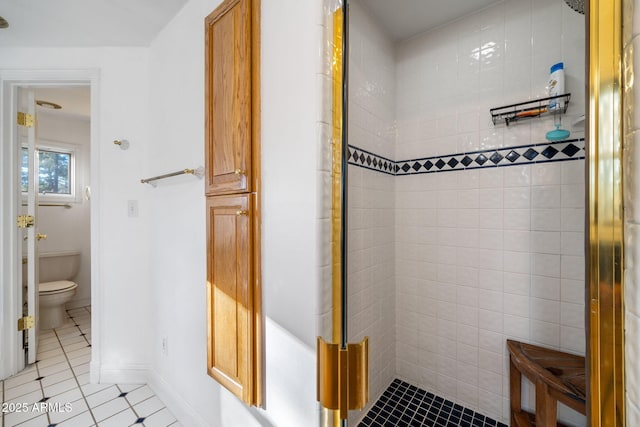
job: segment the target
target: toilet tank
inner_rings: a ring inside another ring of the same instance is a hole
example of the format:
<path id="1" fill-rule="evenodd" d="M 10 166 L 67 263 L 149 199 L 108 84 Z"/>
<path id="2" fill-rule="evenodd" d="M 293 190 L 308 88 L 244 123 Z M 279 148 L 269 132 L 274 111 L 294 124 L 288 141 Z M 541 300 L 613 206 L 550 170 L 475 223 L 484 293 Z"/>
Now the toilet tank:
<path id="1" fill-rule="evenodd" d="M 69 251 L 65 252 L 57 252 L 39 253 L 39 282 L 41 283 L 62 280 L 73 280 L 79 271 L 81 253 L 77 251 Z"/>

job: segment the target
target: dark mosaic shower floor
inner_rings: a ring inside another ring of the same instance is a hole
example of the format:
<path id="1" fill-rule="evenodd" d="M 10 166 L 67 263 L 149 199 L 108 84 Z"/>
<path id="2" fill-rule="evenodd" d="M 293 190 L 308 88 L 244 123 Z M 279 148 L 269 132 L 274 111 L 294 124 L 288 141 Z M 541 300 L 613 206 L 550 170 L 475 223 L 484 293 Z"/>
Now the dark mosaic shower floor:
<path id="1" fill-rule="evenodd" d="M 385 391 L 357 427 L 416 427 L 420 426 L 437 427 L 508 427 L 492 419 L 414 386 L 396 378 Z"/>

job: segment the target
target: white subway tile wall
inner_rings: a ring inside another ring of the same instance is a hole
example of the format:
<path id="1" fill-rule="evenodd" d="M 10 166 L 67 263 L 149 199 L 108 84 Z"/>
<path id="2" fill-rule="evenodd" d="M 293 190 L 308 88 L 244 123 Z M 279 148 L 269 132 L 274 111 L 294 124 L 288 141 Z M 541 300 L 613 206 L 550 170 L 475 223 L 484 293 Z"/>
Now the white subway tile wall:
<path id="1" fill-rule="evenodd" d="M 350 170 L 350 333 L 353 338 L 371 335 L 372 370 L 371 396 L 375 398 L 394 374 L 427 390 L 500 421 L 509 420 L 508 358 L 504 340 L 513 338 L 573 353 L 584 354 L 584 159 L 395 177 L 351 165 Z M 572 101 L 562 123 L 577 139 L 584 136 L 584 128 L 572 126 L 573 120 L 584 113 L 584 18 L 558 0 L 508 0 L 406 41 L 391 45 L 368 12 L 356 1 L 351 2 L 350 144 L 394 161 L 544 143 L 546 132 L 554 128 L 553 118 L 541 118 L 505 126 L 492 124 L 489 108 L 547 96 L 545 87 L 550 66 L 563 60 Z M 585 425 L 585 418 L 563 407 L 559 417 L 576 425 Z M 395 371 L 389 367 L 388 348 L 395 348 Z M 529 408 L 533 406 L 532 392 L 527 390 Z"/>
<path id="2" fill-rule="evenodd" d="M 394 176 L 351 166 L 349 170 L 348 207 L 348 338 L 350 342 L 358 342 L 368 335 L 371 349 L 369 364 L 371 397 L 376 399 L 395 377 L 396 333 L 394 259 Z M 357 2 L 351 3 L 350 30 L 351 55 L 349 67 L 350 91 L 349 143 L 384 157 L 392 158 L 394 154 L 395 128 L 395 63 L 393 46 L 386 38 L 364 8 Z M 365 412 L 358 413 L 353 412 L 349 423 L 354 425 Z M 408 341 L 416 344 L 417 336 L 406 336 L 404 342 Z M 417 364 L 417 352 L 413 351 L 411 357 Z M 404 330 L 402 326 L 398 326 L 397 334 L 402 334 Z"/>

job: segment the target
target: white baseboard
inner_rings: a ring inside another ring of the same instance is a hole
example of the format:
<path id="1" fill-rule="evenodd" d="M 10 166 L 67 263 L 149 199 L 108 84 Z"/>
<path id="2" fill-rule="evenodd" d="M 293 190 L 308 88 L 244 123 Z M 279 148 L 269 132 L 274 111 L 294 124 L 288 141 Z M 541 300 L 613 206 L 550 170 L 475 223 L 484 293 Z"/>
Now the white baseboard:
<path id="1" fill-rule="evenodd" d="M 99 383 L 122 384 L 145 384 L 147 381 L 149 365 L 145 364 L 131 364 L 127 365 L 121 365 L 115 366 L 101 365 L 99 368 Z"/>
<path id="2" fill-rule="evenodd" d="M 202 417 L 198 415 L 191 405 L 178 394 L 174 390 L 155 370 L 149 368 L 147 380 L 147 384 L 167 407 L 174 416 L 185 426 L 208 427 L 209 425 Z"/>

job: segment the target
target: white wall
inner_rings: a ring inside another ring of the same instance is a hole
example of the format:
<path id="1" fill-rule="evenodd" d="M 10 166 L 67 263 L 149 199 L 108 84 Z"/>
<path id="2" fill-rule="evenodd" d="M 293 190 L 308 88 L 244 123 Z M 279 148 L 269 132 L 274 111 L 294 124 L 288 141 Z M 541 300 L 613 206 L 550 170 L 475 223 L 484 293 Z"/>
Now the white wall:
<path id="1" fill-rule="evenodd" d="M 316 132 L 320 101 L 317 74 L 320 70 L 321 5 L 291 0 L 262 1 L 261 43 L 262 149 L 262 256 L 265 324 L 266 372 L 265 409 L 248 408 L 206 374 L 206 241 L 205 202 L 203 182 L 187 176 L 161 182 L 157 188 L 145 188 L 145 197 L 149 198 L 149 273 L 151 285 L 150 302 L 153 318 L 150 352 L 152 360 L 151 384 L 174 412 L 188 425 L 235 426 L 315 426 L 318 416 L 315 398 L 315 349 L 318 276 L 318 156 Z M 204 165 L 204 19 L 220 2 L 215 0 L 191 0 L 150 46 L 150 100 L 151 128 L 146 175 Z M 168 338 L 168 356 L 161 355 L 162 337 Z"/>
<path id="2" fill-rule="evenodd" d="M 78 274 L 74 280 L 78 285 L 73 299 L 66 307 L 76 307 L 90 304 L 91 294 L 90 203 L 84 196 L 84 188 L 90 185 L 90 122 L 88 118 L 66 114 L 55 111 L 50 112 L 38 111 L 38 136 L 40 141 L 48 144 L 61 143 L 61 148 L 69 147 L 76 150 L 76 191 L 81 191 L 75 201 L 68 203 L 73 207 L 69 209 L 60 207 L 44 206 L 40 207 L 38 213 L 38 224 L 39 232 L 47 234 L 48 238 L 40 242 L 39 246 L 40 252 L 81 251 L 81 264 Z"/>
<path id="3" fill-rule="evenodd" d="M 102 380 L 138 381 L 151 366 L 149 381 L 177 415 L 190 425 L 314 425 L 318 416 L 315 394 L 315 341 L 320 255 L 318 249 L 320 211 L 317 199 L 319 162 L 316 132 L 319 118 L 321 5 L 285 0 L 263 2 L 262 19 L 263 272 L 266 361 L 266 410 L 246 407 L 206 375 L 205 222 L 203 183 L 187 176 L 164 182 L 154 189 L 139 184 L 139 178 L 204 164 L 204 18 L 220 2 L 191 0 L 148 48 L 50 48 L 44 49 L 4 48 L 0 50 L 0 69 L 89 69 L 98 72 L 100 90 L 96 99 L 92 173 L 93 221 L 98 227 L 94 246 L 99 268 L 93 270 L 95 313 L 101 328 L 95 334 L 93 367 L 100 370 Z M 139 217 L 127 218 L 127 200 L 139 200 Z M 115 138 L 127 138 L 132 145 L 126 152 L 111 144 Z M 168 357 L 161 356 L 160 338 L 168 337 Z"/>
<path id="4" fill-rule="evenodd" d="M 15 75 L 20 70 L 29 71 L 33 74 L 64 77 L 66 73 L 75 75 L 97 73 L 99 92 L 92 94 L 95 121 L 92 125 L 92 150 L 91 181 L 93 193 L 91 227 L 96 227 L 92 244 L 95 250 L 92 254 L 99 262 L 92 267 L 93 295 L 97 304 L 93 306 L 94 324 L 93 335 L 96 341 L 93 346 L 92 377 L 108 381 L 123 379 L 140 379 L 150 360 L 147 342 L 150 330 L 148 259 L 149 246 L 148 231 L 148 210 L 143 199 L 144 189 L 139 180 L 146 169 L 148 149 L 148 49 L 144 48 L 0 48 L 0 69 L 3 73 Z M 140 218 L 127 218 L 127 200 L 140 200 Z M 111 142 L 124 136 L 131 141 L 131 148 L 124 152 Z"/>

